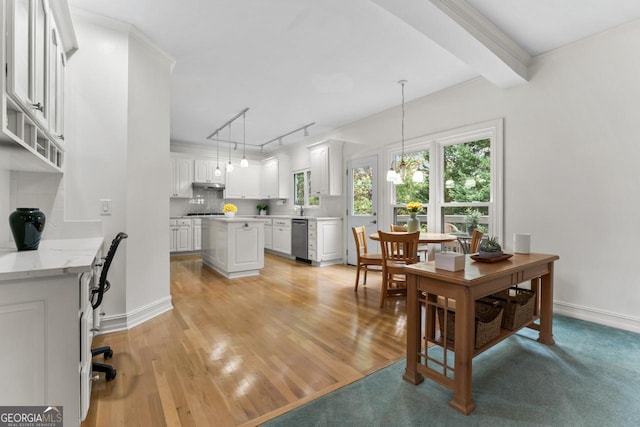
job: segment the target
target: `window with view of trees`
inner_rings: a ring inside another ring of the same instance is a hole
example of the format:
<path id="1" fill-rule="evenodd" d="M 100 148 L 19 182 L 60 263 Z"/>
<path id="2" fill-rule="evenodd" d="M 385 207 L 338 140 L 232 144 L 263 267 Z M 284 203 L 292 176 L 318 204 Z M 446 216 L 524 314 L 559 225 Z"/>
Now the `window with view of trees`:
<path id="1" fill-rule="evenodd" d="M 415 201 L 423 203 L 423 211 L 418 216 L 423 231 L 438 232 L 455 232 L 466 233 L 469 225 L 475 225 L 486 233 L 499 236 L 502 224 L 501 176 L 502 172 L 499 160 L 502 156 L 501 121 L 494 121 L 490 127 L 479 125 L 477 130 L 462 132 L 458 135 L 452 134 L 413 145 L 403 157 L 407 166 L 405 175 L 392 186 L 392 220 L 394 224 L 404 224 L 409 217 L 405 207 L 408 202 Z M 424 178 L 420 183 L 413 182 L 413 173 L 417 170 L 422 171 Z M 397 165 L 401 159 L 401 154 L 395 152 L 393 156 Z"/>
<path id="2" fill-rule="evenodd" d="M 366 167 L 358 167 L 352 169 L 353 179 L 353 205 L 352 209 L 353 215 L 373 215 L 373 204 L 372 200 L 373 196 L 372 191 L 373 168 L 368 166 Z"/>
<path id="3" fill-rule="evenodd" d="M 319 197 L 311 195 L 311 170 L 303 170 L 305 171 L 300 171 L 293 174 L 294 182 L 294 205 L 303 206 L 319 206 Z"/>

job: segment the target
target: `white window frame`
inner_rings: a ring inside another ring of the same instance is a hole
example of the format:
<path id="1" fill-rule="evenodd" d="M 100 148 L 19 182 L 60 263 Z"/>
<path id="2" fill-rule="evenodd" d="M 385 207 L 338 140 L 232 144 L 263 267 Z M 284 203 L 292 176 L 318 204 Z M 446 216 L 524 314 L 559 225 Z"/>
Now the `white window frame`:
<path id="1" fill-rule="evenodd" d="M 405 153 L 425 150 L 429 150 L 429 175 L 430 179 L 429 200 L 427 207 L 427 219 L 430 232 L 442 232 L 441 216 L 442 208 L 447 207 L 469 206 L 471 203 L 444 203 L 444 169 L 443 160 L 444 146 L 484 139 L 490 139 L 491 160 L 491 172 L 490 201 L 471 204 L 478 207 L 488 207 L 490 221 L 489 225 L 492 235 L 497 237 L 503 245 L 504 225 L 503 156 L 504 145 L 503 138 L 503 119 L 501 118 L 411 139 L 405 142 Z M 388 202 L 386 217 L 393 218 L 393 207 L 395 203 L 395 189 L 393 183 L 387 182 Z M 395 144 L 386 151 L 386 164 L 390 164 L 395 157 L 401 153 L 401 146 Z"/>
<path id="2" fill-rule="evenodd" d="M 293 189 L 292 193 L 293 195 L 293 202 L 294 206 L 300 206 L 295 204 L 296 193 L 295 180 L 295 175 L 302 173 L 304 178 L 304 208 L 315 208 L 320 207 L 320 197 L 314 196 L 318 198 L 318 204 L 312 205 L 309 204 L 310 190 L 310 185 L 308 179 L 311 172 L 310 168 L 297 170 L 292 172 L 292 181 L 291 181 Z"/>

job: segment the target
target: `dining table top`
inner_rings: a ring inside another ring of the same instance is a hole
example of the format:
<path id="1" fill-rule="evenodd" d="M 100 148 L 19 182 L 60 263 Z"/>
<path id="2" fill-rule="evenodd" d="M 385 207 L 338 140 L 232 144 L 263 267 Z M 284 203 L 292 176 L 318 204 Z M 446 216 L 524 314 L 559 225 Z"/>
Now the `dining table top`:
<path id="1" fill-rule="evenodd" d="M 420 232 L 419 243 L 441 243 L 453 241 L 457 240 L 457 237 L 451 234 L 443 233 L 438 233 Z M 379 236 L 377 232 L 368 235 L 373 240 L 379 241 Z M 407 234 L 407 232 L 387 232 L 393 234 Z"/>

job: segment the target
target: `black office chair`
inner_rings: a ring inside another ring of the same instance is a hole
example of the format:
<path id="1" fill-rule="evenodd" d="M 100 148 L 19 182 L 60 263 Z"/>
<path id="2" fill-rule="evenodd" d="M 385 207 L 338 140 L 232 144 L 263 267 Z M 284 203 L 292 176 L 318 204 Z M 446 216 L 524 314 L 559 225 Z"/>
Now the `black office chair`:
<path id="1" fill-rule="evenodd" d="M 114 257 L 119 244 L 124 239 L 128 238 L 127 234 L 120 232 L 116 236 L 112 242 L 103 264 L 98 286 L 91 290 L 91 303 L 94 310 L 98 309 L 102 302 L 104 294 L 110 289 L 111 285 L 107 278 L 108 271 Z M 97 372 L 104 372 L 107 381 L 113 380 L 116 376 L 117 370 L 110 365 L 102 363 L 92 362 L 92 371 Z M 93 356 L 102 354 L 105 360 L 113 357 L 113 350 L 108 346 L 103 346 L 91 350 Z"/>

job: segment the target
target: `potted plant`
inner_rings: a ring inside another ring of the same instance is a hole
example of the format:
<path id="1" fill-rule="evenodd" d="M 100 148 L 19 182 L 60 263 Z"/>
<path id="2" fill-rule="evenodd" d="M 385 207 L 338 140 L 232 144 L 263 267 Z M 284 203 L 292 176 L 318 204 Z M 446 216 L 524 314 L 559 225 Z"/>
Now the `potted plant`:
<path id="1" fill-rule="evenodd" d="M 465 220 L 465 224 L 467 228 L 467 233 L 472 236 L 473 231 L 478 227 L 481 215 L 480 211 L 473 209 L 467 209 L 466 214 Z"/>
<path id="2" fill-rule="evenodd" d="M 496 237 L 490 237 L 481 241 L 479 248 L 479 257 L 484 258 L 493 258 L 498 257 L 503 255 L 503 252 L 501 246 L 498 242 Z"/>
<path id="3" fill-rule="evenodd" d="M 257 209 L 259 213 L 259 215 L 266 215 L 268 209 L 268 205 L 263 203 L 261 203 L 257 205 Z"/>
<path id="4" fill-rule="evenodd" d="M 233 204 L 232 203 L 228 203 L 223 206 L 223 211 L 226 217 L 230 218 L 234 217 L 237 211 L 237 207 Z"/>

